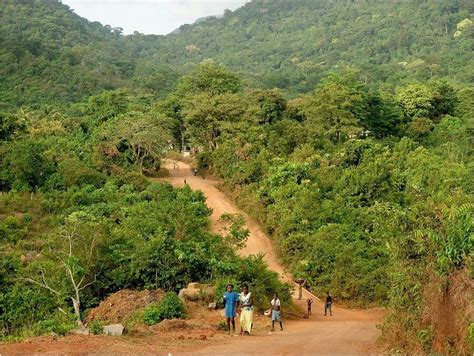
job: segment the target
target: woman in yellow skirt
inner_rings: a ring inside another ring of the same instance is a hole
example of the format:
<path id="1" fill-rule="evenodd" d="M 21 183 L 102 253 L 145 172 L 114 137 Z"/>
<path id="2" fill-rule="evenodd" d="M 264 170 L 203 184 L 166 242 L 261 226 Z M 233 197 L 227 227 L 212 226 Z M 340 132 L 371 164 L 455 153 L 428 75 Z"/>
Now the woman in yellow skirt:
<path id="1" fill-rule="evenodd" d="M 244 284 L 243 287 L 243 291 L 240 295 L 240 300 L 241 312 L 240 317 L 241 335 L 246 334 L 250 335 L 253 324 L 253 299 L 251 294 L 249 291 L 248 285 Z"/>

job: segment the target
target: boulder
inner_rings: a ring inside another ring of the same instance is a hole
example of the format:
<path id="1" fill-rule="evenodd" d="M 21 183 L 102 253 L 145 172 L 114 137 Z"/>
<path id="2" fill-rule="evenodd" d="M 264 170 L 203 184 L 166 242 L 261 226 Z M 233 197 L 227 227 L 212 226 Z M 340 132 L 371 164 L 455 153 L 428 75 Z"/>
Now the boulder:
<path id="1" fill-rule="evenodd" d="M 112 336 L 122 336 L 124 330 L 124 326 L 121 324 L 112 324 L 110 325 L 104 326 L 103 329 L 104 334 Z"/>
<path id="2" fill-rule="evenodd" d="M 211 286 L 194 282 L 195 283 L 189 283 L 187 287 L 180 290 L 178 296 L 183 299 L 192 301 L 196 301 L 200 299 L 207 300 L 209 298 L 213 298 L 215 293 L 215 289 Z"/>
<path id="3" fill-rule="evenodd" d="M 215 302 L 211 302 L 213 303 L 209 303 L 208 308 L 211 309 L 217 309 L 217 303 Z"/>
<path id="4" fill-rule="evenodd" d="M 196 301 L 199 299 L 201 290 L 200 289 L 196 289 L 184 288 L 180 290 L 178 296 L 183 299 L 192 301 Z"/>
<path id="5" fill-rule="evenodd" d="M 89 329 L 84 326 L 79 326 L 71 332 L 74 334 L 79 335 L 89 335 Z"/>

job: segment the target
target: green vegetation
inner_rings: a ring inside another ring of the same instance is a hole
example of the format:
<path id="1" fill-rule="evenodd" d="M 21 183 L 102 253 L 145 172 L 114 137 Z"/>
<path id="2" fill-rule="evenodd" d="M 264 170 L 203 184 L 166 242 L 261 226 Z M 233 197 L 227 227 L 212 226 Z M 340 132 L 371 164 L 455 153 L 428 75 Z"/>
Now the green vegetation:
<path id="1" fill-rule="evenodd" d="M 467 343 L 469 320 L 459 318 L 468 292 L 451 301 L 461 331 L 454 346 L 449 346 L 453 335 L 443 335 L 435 320 L 424 317 L 437 307 L 435 301 L 450 298 L 451 289 L 441 287 L 449 285 L 462 290 L 467 285 L 453 277 L 460 273 L 471 274 L 474 243 L 472 213 L 473 209 L 472 123 L 472 90 L 467 87 L 457 87 L 444 81 L 418 82 L 395 88 L 393 92 L 375 90 L 365 85 L 356 71 L 327 76 L 310 94 L 288 101 L 275 90 L 229 89 L 229 85 L 212 79 L 212 75 L 222 79 L 222 67 L 206 61 L 181 80 L 179 89 L 201 70 L 207 74 L 207 86 L 185 93 L 178 90 L 160 105 L 164 113 L 171 107 L 180 107 L 173 114 L 180 123 L 186 140 L 200 150 L 196 161 L 203 167 L 207 167 L 223 179 L 228 190 L 234 192 L 238 203 L 262 223 L 273 237 L 281 257 L 296 277 L 304 278 L 314 292 L 322 295 L 329 289 L 339 299 L 362 305 L 385 304 L 392 310 L 385 324 L 385 338 L 398 350 L 425 348 L 429 339 L 429 350 L 463 349 Z M 234 74 L 228 73 L 228 81 L 235 82 Z M 425 332 L 427 325 L 434 329 L 429 333 Z M 424 335 L 414 340 L 410 335 Z M 214 75 L 209 66 L 215 66 Z"/>
<path id="2" fill-rule="evenodd" d="M 240 206 L 261 223 L 272 237 L 280 257 L 296 278 L 304 278 L 314 294 L 330 290 L 338 300 L 363 306 L 385 305 L 389 312 L 383 326 L 383 340 L 393 352 L 472 354 L 473 323 L 468 312 L 472 294 L 473 262 L 473 142 L 474 118 L 472 1 L 402 2 L 253 1 L 222 19 L 211 19 L 184 27 L 169 36 L 122 35 L 120 30 L 88 22 L 55 0 L 23 2 L 11 0 L 1 4 L 0 45 L 0 317 L 2 339 L 51 332 L 64 334 L 82 320 L 84 314 L 109 294 L 123 288 L 162 288 L 169 292 L 166 304 L 152 307 L 142 317 L 149 324 L 181 313 L 174 293 L 191 281 L 216 284 L 219 294 L 226 282 L 249 283 L 258 309 L 264 308 L 274 290 L 285 303 L 290 299 L 289 287 L 280 283 L 275 272 L 268 271 L 261 256 L 240 258 L 234 253 L 248 237 L 240 216 L 224 216 L 225 236 L 216 236 L 209 231 L 209 212 L 202 193 L 150 182 L 144 176 L 157 170 L 165 153 L 187 146 L 197 150 L 196 163 L 221 178 Z"/>
<path id="3" fill-rule="evenodd" d="M 182 318 L 186 316 L 186 312 L 184 304 L 174 292 L 168 292 L 164 297 L 157 305 L 153 305 L 146 308 L 143 312 L 143 322 L 147 325 L 153 325 L 158 323 L 166 319 Z"/>
<path id="4" fill-rule="evenodd" d="M 191 25 L 184 25 L 176 33 L 166 36 L 135 34 L 123 37 L 121 29 L 90 22 L 72 13 L 67 6 L 56 0 L 33 0 L 29 1 L 5 0 L 1 4 L 0 41 L 0 111 L 27 105 L 64 105 L 84 101 L 89 95 L 123 87 L 137 95 L 163 97 L 173 90 L 179 77 L 204 60 L 211 58 L 242 74 L 252 87 L 281 88 L 293 94 L 311 91 L 328 73 L 354 68 L 360 70 L 364 82 L 371 86 L 392 88 L 401 83 L 447 78 L 464 83 L 473 82 L 474 62 L 472 57 L 474 28 L 471 17 L 474 12 L 472 2 L 459 0 L 407 2 L 330 2 L 323 0 L 287 0 L 253 1 L 219 19 L 213 18 Z"/>
<path id="5" fill-rule="evenodd" d="M 151 107 L 143 107 L 138 111 L 133 101 L 122 97 L 120 104 L 105 114 L 101 106 L 113 107 L 108 100 L 118 96 L 105 92 L 88 101 L 88 109 L 82 116 L 73 118 L 54 110 L 24 110 L 2 116 L 2 140 L 0 144 L 0 247 L 0 319 L 2 338 L 31 335 L 53 331 L 62 335 L 76 323 L 81 324 L 84 313 L 111 293 L 124 288 L 161 288 L 171 291 L 177 291 L 191 281 L 211 282 L 239 277 L 250 284 L 262 278 L 271 280 L 273 286 L 284 289 L 276 275 L 267 271 L 262 261 L 237 258 L 233 247 L 247 237 L 237 219 L 225 240 L 209 231 L 210 210 L 205 206 L 203 195 L 188 188 L 174 189 L 168 184 L 151 184 L 140 172 L 158 169 L 160 159 L 171 146 L 175 136 L 173 120 Z M 251 272 L 245 272 L 244 266 L 250 266 Z"/>
<path id="6" fill-rule="evenodd" d="M 89 327 L 89 331 L 94 335 L 99 335 L 103 334 L 104 330 L 103 326 L 101 322 L 97 320 L 93 320 L 90 324 Z"/>

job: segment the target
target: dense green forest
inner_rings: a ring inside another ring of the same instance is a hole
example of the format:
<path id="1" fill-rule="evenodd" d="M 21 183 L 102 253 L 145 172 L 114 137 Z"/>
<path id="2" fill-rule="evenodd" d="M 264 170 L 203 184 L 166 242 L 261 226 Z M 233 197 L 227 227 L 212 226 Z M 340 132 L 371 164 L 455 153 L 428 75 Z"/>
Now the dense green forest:
<path id="1" fill-rule="evenodd" d="M 262 224 L 273 239 L 280 257 L 296 278 L 303 278 L 316 295 L 330 289 L 338 300 L 361 306 L 385 305 L 389 313 L 383 325 L 383 339 L 389 350 L 410 352 L 470 353 L 474 343 L 474 323 L 471 316 L 474 238 L 473 232 L 474 32 L 472 1 L 350 2 L 255 0 L 221 19 L 211 19 L 182 27 L 179 32 L 168 36 L 122 35 L 121 31 L 83 20 L 56 1 L 33 1 L 7 1 L 1 4 L 0 39 L 0 192 L 0 320 L 3 338 L 64 328 L 107 295 L 122 288 L 161 288 L 175 291 L 191 280 L 222 283 L 223 278 L 250 282 L 262 298 L 277 289 L 288 300 L 290 290 L 266 269 L 261 258 L 240 259 L 235 255 L 236 239 L 223 239 L 209 232 L 209 210 L 201 193 L 148 182 L 143 174 L 157 170 L 166 151 L 180 148 L 182 142 L 198 151 L 195 164 L 217 176 L 240 206 Z M 81 287 L 80 303 L 74 291 Z"/>
<path id="2" fill-rule="evenodd" d="M 90 22 L 71 12 L 68 7 L 55 0 L 4 0 L 0 7 L 0 111 L 24 105 L 55 104 L 63 105 L 82 101 L 90 95 L 101 91 L 125 87 L 135 92 L 145 92 L 156 97 L 163 97 L 172 90 L 180 76 L 205 59 L 213 59 L 239 73 L 252 87 L 284 89 L 290 96 L 311 91 L 318 82 L 330 72 L 342 72 L 352 67 L 360 70 L 363 81 L 371 86 L 393 89 L 396 85 L 415 79 L 421 81 L 444 78 L 463 83 L 472 83 L 474 70 L 472 14 L 474 10 L 473 2 L 461 0 L 401 2 L 348 1 L 332 2 L 320 0 L 287 0 L 253 1 L 233 12 L 227 11 L 223 19 L 211 18 L 192 25 L 184 25 L 175 33 L 165 36 L 135 34 L 123 37 L 121 29 Z"/>
<path id="3" fill-rule="evenodd" d="M 151 184 L 142 174 L 142 170 L 158 168 L 163 152 L 161 138 L 166 144 L 174 131 L 167 125 L 169 120 L 147 106 L 139 111 L 122 96 L 105 93 L 90 99 L 90 113 L 77 120 L 55 111 L 21 111 L 13 115 L 1 116 L 0 175 L 0 313 L 1 337 L 5 338 L 53 331 L 62 334 L 79 322 L 89 308 L 96 305 L 109 294 L 121 289 L 161 288 L 175 292 L 192 281 L 211 282 L 220 285 L 230 280 L 239 283 L 247 282 L 253 286 L 257 305 L 261 305 L 274 291 L 279 291 L 284 300 L 289 300 L 289 287 L 281 284 L 275 272 L 268 271 L 261 257 L 238 258 L 235 251 L 245 234 L 238 221 L 231 220 L 233 232 L 224 238 L 211 233 L 209 227 L 210 211 L 201 192 L 193 192 L 189 187 L 177 189 L 165 184 Z M 107 117 L 103 115 L 105 107 L 109 109 Z"/>

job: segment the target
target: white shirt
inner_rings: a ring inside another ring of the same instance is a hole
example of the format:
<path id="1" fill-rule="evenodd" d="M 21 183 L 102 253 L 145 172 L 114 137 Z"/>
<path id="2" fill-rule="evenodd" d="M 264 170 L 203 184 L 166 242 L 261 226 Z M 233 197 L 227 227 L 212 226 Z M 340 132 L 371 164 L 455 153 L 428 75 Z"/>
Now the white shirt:
<path id="1" fill-rule="evenodd" d="M 272 299 L 271 304 L 273 306 L 281 306 L 280 301 L 277 297 L 276 301 L 275 299 Z"/>
<path id="2" fill-rule="evenodd" d="M 246 295 L 243 294 L 245 293 L 241 293 L 240 296 L 241 304 L 242 302 L 243 306 L 245 306 L 250 304 L 250 298 L 251 294 L 250 292 Z"/>

